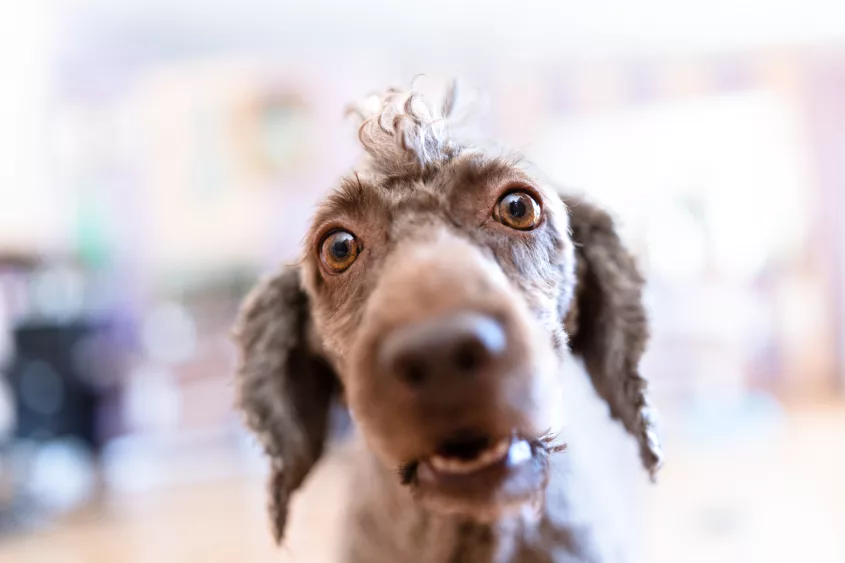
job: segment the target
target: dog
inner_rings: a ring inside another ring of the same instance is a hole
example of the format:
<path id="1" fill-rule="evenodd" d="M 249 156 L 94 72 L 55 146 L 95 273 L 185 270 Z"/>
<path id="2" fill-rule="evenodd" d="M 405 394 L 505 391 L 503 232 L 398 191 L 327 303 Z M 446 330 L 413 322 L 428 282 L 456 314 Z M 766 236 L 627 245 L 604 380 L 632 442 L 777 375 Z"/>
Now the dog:
<path id="1" fill-rule="evenodd" d="M 560 374 L 563 363 L 580 357 L 598 396 L 636 442 L 644 468 L 653 476 L 663 461 L 646 383 L 638 367 L 649 333 L 642 297 L 643 277 L 619 237 L 610 214 L 583 198 L 562 194 L 520 157 L 499 154 L 460 139 L 451 132 L 457 90 L 450 87 L 437 111 L 413 88 L 407 91 L 391 88 L 355 109 L 362 120 L 358 136 L 365 151 L 362 163 L 320 204 L 307 235 L 301 261 L 260 282 L 244 302 L 234 333 L 241 357 L 236 377 L 240 408 L 270 459 L 270 514 L 276 542 L 283 540 L 290 500 L 323 453 L 331 408 L 339 403 L 348 410 L 362 445 L 350 470 L 355 477 L 343 554 L 346 563 L 447 563 L 603 561 L 600 525 L 576 517 L 567 475 L 566 443 L 560 433 L 565 386 Z"/>

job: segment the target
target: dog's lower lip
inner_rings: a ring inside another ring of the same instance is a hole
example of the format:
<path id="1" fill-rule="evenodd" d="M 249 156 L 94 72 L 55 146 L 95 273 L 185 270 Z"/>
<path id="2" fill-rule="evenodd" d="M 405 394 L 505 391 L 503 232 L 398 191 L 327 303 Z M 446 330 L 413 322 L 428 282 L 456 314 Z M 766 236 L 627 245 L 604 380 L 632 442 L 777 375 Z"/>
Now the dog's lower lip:
<path id="1" fill-rule="evenodd" d="M 403 476 L 403 483 L 410 485 L 416 498 L 433 509 L 468 515 L 489 514 L 491 510 L 495 511 L 519 505 L 532 499 L 545 486 L 548 475 L 548 464 L 545 450 L 542 446 L 515 436 L 516 437 L 495 442 L 484 450 L 483 459 L 467 461 L 463 459 L 458 461 L 459 465 L 443 467 L 441 461 L 430 456 L 408 466 Z"/>

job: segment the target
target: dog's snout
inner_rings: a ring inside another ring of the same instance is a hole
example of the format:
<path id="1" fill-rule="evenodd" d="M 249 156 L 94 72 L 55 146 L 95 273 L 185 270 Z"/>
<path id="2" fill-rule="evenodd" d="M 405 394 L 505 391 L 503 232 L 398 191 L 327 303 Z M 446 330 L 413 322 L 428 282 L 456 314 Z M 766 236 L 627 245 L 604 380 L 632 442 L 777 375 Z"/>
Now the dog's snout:
<path id="1" fill-rule="evenodd" d="M 474 313 L 464 313 L 419 322 L 395 329 L 384 339 L 379 354 L 380 367 L 386 373 L 417 389 L 433 386 L 447 385 L 474 378 L 489 370 L 494 362 L 506 351 L 507 340 L 504 328 L 499 322 L 490 316 Z"/>

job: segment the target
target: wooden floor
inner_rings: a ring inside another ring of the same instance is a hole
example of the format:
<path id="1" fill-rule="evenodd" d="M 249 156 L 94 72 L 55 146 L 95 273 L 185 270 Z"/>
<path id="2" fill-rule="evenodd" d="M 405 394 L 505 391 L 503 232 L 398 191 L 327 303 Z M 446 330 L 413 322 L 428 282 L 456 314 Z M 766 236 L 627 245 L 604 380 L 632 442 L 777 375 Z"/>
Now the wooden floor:
<path id="1" fill-rule="evenodd" d="M 676 442 L 659 484 L 649 492 L 645 519 L 647 559 L 650 563 L 770 562 L 845 563 L 845 407 L 814 407 L 791 411 L 783 427 L 771 433 L 691 448 Z M 296 502 L 287 547 L 277 550 L 270 541 L 265 518 L 262 484 L 254 478 L 113 499 L 96 510 L 77 516 L 52 530 L 25 536 L 0 541 L 0 561 L 6 563 L 104 563 L 268 562 L 331 563 L 338 529 L 338 509 L 344 502 L 342 462 L 325 463 Z"/>

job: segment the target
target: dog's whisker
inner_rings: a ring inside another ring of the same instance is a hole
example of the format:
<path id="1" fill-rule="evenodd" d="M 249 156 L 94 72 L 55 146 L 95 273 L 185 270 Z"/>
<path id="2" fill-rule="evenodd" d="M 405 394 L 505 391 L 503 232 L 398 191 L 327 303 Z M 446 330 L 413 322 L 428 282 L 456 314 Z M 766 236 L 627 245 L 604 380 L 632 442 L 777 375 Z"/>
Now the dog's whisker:
<path id="1" fill-rule="evenodd" d="M 407 485 L 411 484 L 414 480 L 414 477 L 416 473 L 418 462 L 415 461 L 401 465 L 398 469 L 399 476 L 402 484 Z"/>
<path id="2" fill-rule="evenodd" d="M 534 444 L 541 449 L 548 455 L 549 455 L 561 452 L 567 449 L 568 445 L 566 442 L 560 441 L 561 431 L 555 432 L 548 430 L 537 439 Z"/>

